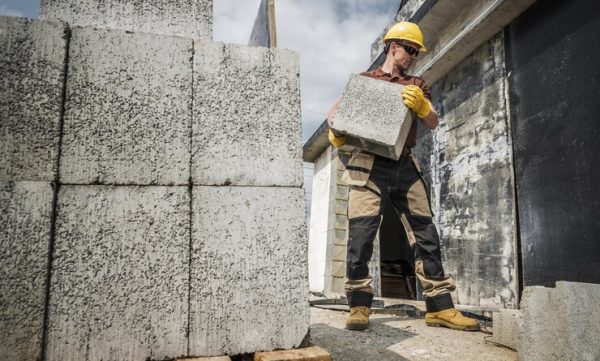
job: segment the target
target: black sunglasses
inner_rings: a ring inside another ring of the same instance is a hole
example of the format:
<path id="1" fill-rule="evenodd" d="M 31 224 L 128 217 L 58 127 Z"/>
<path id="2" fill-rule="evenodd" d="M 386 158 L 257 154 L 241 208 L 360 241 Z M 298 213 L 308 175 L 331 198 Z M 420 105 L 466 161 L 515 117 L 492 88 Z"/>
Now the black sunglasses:
<path id="1" fill-rule="evenodd" d="M 397 42 L 395 43 L 400 46 L 411 56 L 413 56 L 414 54 L 415 57 L 419 55 L 419 50 L 409 45 Z"/>

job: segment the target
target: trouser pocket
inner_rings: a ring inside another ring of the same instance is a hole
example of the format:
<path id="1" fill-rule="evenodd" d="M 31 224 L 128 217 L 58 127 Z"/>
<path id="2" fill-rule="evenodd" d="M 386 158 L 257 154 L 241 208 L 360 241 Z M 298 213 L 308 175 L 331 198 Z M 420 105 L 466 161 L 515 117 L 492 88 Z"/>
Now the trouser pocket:
<path id="1" fill-rule="evenodd" d="M 342 182 L 348 185 L 361 186 L 365 186 L 368 182 L 371 171 L 373 167 L 374 159 L 374 155 L 360 152 L 355 152 L 352 156 L 347 165 L 342 176 Z"/>

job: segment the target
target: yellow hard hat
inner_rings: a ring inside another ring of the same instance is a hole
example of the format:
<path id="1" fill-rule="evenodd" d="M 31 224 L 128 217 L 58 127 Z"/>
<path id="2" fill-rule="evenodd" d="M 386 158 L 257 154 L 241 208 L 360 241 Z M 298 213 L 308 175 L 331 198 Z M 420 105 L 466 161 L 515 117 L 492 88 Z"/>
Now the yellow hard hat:
<path id="1" fill-rule="evenodd" d="M 384 37 L 384 42 L 387 42 L 389 40 L 406 40 L 412 42 L 416 44 L 420 47 L 419 51 L 424 52 L 427 50 L 423 43 L 423 35 L 418 25 L 413 23 L 407 22 L 399 22 L 391 27 L 388 31 Z"/>

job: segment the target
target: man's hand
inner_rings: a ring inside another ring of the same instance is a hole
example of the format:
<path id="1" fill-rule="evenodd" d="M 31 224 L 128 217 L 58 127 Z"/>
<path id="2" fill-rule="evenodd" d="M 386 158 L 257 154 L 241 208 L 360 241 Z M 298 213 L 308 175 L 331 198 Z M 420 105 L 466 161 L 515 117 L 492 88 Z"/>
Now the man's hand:
<path id="1" fill-rule="evenodd" d="M 425 118 L 428 116 L 432 109 L 431 105 L 428 99 L 426 99 L 422 90 L 418 86 L 414 85 L 408 85 L 401 90 L 401 96 L 405 105 L 419 116 L 419 118 Z"/>

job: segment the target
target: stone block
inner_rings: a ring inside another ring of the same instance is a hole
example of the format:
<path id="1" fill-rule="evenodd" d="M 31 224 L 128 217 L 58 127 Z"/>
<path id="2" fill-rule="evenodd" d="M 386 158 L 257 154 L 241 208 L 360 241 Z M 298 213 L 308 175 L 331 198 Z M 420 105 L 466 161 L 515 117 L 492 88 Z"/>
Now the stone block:
<path id="1" fill-rule="evenodd" d="M 139 32 L 172 35 L 193 38 L 201 38 L 209 40 L 212 38 L 213 0 L 147 0 L 143 1 L 117 0 L 42 0 L 40 15 L 41 19 L 58 20 L 66 22 L 73 26 L 91 26 L 101 28 L 121 29 L 133 32 Z"/>
<path id="2" fill-rule="evenodd" d="M 73 28 L 70 44 L 66 107 L 60 175 L 63 183 L 74 184 L 181 185 L 189 182 L 191 112 L 192 100 L 192 41 L 184 38 L 144 34 L 133 34 L 118 30 L 101 30 L 90 28 Z"/>
<path id="3" fill-rule="evenodd" d="M 590 361 L 600 359 L 600 345 L 597 340 L 600 333 L 600 288 L 600 284 L 593 284 L 558 281 L 555 288 L 533 287 L 525 287 L 521 304 L 523 312 L 523 320 L 520 340 L 519 357 L 521 361 L 556 360 L 571 360 Z"/>
<path id="4" fill-rule="evenodd" d="M 170 359 L 187 354 L 188 296 L 189 292 L 189 253 L 190 231 L 189 196 L 187 187 L 169 187 L 87 186 L 63 186 L 58 195 L 58 208 L 49 307 L 47 360 L 73 361 L 86 360 L 123 360 Z"/>
<path id="5" fill-rule="evenodd" d="M 353 74 L 347 83 L 334 119 L 334 130 L 346 135 L 346 144 L 389 158 L 399 159 L 413 121 L 414 114 L 404 105 L 400 96 L 402 85 L 392 83 Z"/>
<path id="6" fill-rule="evenodd" d="M 0 180 L 29 181 L 53 181 L 56 177 L 60 131 L 66 52 L 66 29 L 63 23 L 31 20 L 21 18 L 0 16 L 0 73 L 2 77 L 0 84 L 0 157 Z"/>
<path id="7" fill-rule="evenodd" d="M 48 182 L 0 182 L 0 275 L 0 360 L 26 361 L 39 359 L 41 356 L 48 255 L 50 239 L 53 190 Z"/>
<path id="8" fill-rule="evenodd" d="M 301 186 L 303 181 L 299 79 L 299 63 L 297 54 L 288 50 L 225 44 L 216 42 L 196 42 L 194 62 L 194 98 L 192 176 L 195 184 L 206 185 L 232 185 Z"/>
<path id="9" fill-rule="evenodd" d="M 508 347 L 514 350 L 517 350 L 519 346 L 520 338 L 519 334 L 521 329 L 523 314 L 521 310 L 507 309 L 502 309 L 493 313 L 493 336 L 492 340 L 497 343 Z"/>
<path id="10" fill-rule="evenodd" d="M 273 187 L 194 187 L 193 192 L 190 328 L 190 354 L 195 356 L 234 355 L 264 350 L 287 349 L 299 346 L 308 331 L 309 322 L 306 224 L 304 206 L 304 191 L 299 188 Z"/>

